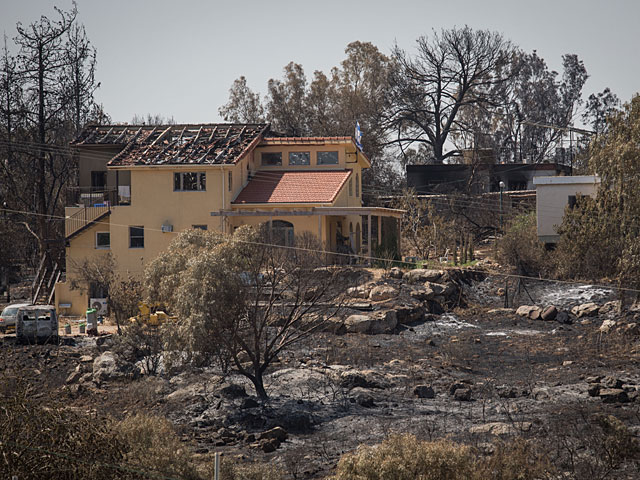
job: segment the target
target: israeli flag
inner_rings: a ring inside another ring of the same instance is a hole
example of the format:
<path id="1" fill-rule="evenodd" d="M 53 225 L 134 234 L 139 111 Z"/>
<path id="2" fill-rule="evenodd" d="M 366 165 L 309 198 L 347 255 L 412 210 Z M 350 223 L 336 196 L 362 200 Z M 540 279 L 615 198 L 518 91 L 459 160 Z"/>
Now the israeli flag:
<path id="1" fill-rule="evenodd" d="M 356 122 L 355 131 L 355 142 L 357 147 L 361 150 L 362 150 L 361 138 L 362 138 L 360 126 L 358 121 Z"/>

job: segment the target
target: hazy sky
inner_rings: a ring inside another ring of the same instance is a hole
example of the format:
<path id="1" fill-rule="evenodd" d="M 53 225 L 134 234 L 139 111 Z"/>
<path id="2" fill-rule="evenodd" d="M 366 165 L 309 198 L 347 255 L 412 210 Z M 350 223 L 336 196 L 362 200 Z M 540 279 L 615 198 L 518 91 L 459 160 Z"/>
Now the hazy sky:
<path id="1" fill-rule="evenodd" d="M 608 86 L 625 102 L 640 89 L 640 28 L 640 0 L 528 0 L 448 0 L 431 1 L 385 0 L 317 1 L 249 0 L 231 2 L 195 0 L 78 0 L 79 18 L 98 53 L 97 78 L 102 84 L 96 96 L 115 122 L 130 121 L 134 114 L 156 113 L 173 117 L 179 123 L 219 122 L 218 107 L 227 101 L 229 87 L 238 76 L 245 75 L 252 89 L 264 92 L 268 78 L 281 76 L 283 66 L 292 60 L 302 64 L 309 80 L 316 69 L 327 71 L 343 59 L 345 45 L 354 40 L 371 41 L 386 54 L 395 42 L 412 52 L 417 37 L 437 29 L 468 25 L 473 28 L 496 30 L 527 51 L 536 49 L 552 69 L 560 70 L 562 53 L 576 53 L 583 60 L 590 76 L 583 92 L 585 97 Z M 67 10 L 71 8 L 71 0 L 0 0 L 0 28 L 10 39 L 15 36 L 15 22 L 31 23 L 43 15 L 54 15 L 53 4 Z"/>

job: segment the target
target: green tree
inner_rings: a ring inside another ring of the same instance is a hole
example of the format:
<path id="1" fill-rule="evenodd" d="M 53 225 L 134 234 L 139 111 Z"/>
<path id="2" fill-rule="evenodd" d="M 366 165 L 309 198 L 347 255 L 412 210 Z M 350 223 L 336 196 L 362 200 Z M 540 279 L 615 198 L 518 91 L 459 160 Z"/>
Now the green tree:
<path id="1" fill-rule="evenodd" d="M 608 127 L 603 134 L 594 138 L 590 146 L 590 171 L 600 176 L 600 183 L 596 198 L 579 197 L 576 207 L 567 211 L 559 231 L 561 235 L 558 251 L 558 259 L 561 271 L 564 275 L 598 279 L 604 277 L 615 277 L 622 284 L 637 288 L 640 284 L 640 265 L 637 260 L 638 246 L 638 237 L 640 233 L 640 203 L 637 193 L 640 189 L 640 96 L 636 95 L 620 112 L 608 118 Z"/>
<path id="2" fill-rule="evenodd" d="M 167 251 L 150 263 L 146 270 L 146 284 L 152 301 L 166 304 L 180 318 L 171 333 L 174 348 L 189 355 L 189 361 L 203 364 L 210 363 L 226 354 L 237 371 L 252 382 L 259 398 L 267 398 L 263 377 L 266 370 L 283 350 L 314 332 L 338 310 L 345 287 L 345 277 L 338 268 L 324 268 L 324 257 L 312 237 L 296 236 L 296 244 L 300 249 L 284 248 L 270 245 L 273 240 L 267 229 L 257 231 L 245 226 L 237 229 L 231 237 L 219 233 L 189 230 L 182 233 L 172 242 Z"/>

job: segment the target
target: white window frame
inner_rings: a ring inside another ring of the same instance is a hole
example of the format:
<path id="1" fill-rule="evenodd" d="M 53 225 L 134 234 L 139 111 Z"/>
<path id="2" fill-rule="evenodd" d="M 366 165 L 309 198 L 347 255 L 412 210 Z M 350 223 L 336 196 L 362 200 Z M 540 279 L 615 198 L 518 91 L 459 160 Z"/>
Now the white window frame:
<path id="1" fill-rule="evenodd" d="M 173 188 L 175 192 L 185 192 L 206 191 L 206 172 L 195 172 L 191 171 L 189 172 L 174 172 L 173 179 Z M 188 174 L 197 174 L 196 189 L 184 189 L 184 177 Z M 178 190 L 176 187 L 176 175 L 180 179 L 179 183 L 180 183 Z"/>

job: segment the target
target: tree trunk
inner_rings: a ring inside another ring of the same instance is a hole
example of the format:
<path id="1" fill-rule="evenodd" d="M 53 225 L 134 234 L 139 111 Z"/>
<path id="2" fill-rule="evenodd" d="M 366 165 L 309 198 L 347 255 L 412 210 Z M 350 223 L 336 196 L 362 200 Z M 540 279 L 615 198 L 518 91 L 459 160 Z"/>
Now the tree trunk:
<path id="1" fill-rule="evenodd" d="M 258 367 L 255 372 L 253 378 L 250 378 L 255 387 L 256 395 L 262 400 L 267 400 L 268 396 L 264 386 L 262 373 Z"/>

